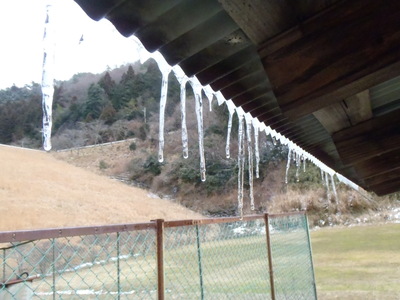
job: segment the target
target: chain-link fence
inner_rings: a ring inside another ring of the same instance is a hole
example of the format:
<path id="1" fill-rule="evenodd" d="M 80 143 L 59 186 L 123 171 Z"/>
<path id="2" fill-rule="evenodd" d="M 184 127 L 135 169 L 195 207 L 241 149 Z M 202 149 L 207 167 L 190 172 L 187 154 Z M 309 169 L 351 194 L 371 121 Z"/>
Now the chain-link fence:
<path id="1" fill-rule="evenodd" d="M 311 247 L 309 235 L 308 224 L 306 216 L 297 214 L 298 215 L 280 215 L 269 217 L 269 231 L 272 261 L 273 276 L 276 299 L 316 299 L 316 290 L 311 252 Z"/>
<path id="2" fill-rule="evenodd" d="M 55 229 L 34 231 L 0 232 L 0 299 L 268 299 L 316 299 L 315 287 L 306 214 L 288 214 L 284 215 L 267 215 L 244 217 L 242 221 L 237 218 L 228 218 L 176 221 L 159 220 L 147 223 L 93 227 Z"/>

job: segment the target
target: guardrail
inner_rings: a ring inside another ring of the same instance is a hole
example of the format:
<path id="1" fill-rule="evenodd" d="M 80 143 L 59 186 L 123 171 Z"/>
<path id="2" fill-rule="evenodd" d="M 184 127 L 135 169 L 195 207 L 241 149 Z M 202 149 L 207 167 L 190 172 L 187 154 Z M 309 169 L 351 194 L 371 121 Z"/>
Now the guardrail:
<path id="1" fill-rule="evenodd" d="M 76 150 L 76 151 L 93 148 L 100 148 L 104 146 L 110 145 L 114 145 L 124 143 L 132 142 L 137 140 L 137 138 L 127 138 L 129 139 L 115 141 L 104 143 L 95 144 L 91 145 L 75 147 L 63 149 L 56 150 L 56 152 L 66 152 L 71 151 L 69 152 Z"/>

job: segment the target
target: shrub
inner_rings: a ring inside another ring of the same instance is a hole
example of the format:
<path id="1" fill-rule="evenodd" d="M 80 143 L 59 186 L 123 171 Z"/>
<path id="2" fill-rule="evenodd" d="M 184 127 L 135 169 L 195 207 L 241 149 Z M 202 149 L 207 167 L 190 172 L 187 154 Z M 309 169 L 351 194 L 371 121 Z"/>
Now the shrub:
<path id="1" fill-rule="evenodd" d="M 211 125 L 205 130 L 205 134 L 203 135 L 207 136 L 213 134 L 224 136 L 225 136 L 226 132 L 226 129 L 219 125 Z"/>
<path id="2" fill-rule="evenodd" d="M 143 168 L 145 172 L 153 174 L 155 176 L 161 174 L 162 166 L 162 164 L 160 163 L 155 155 L 150 155 L 147 159 L 143 165 Z"/>
<path id="3" fill-rule="evenodd" d="M 139 128 L 139 138 L 143 141 L 145 141 L 147 137 L 148 131 L 149 133 L 149 128 L 148 124 L 145 124 Z"/>
<path id="4" fill-rule="evenodd" d="M 103 160 L 102 159 L 99 163 L 99 168 L 102 170 L 107 169 L 109 167 L 107 163 Z"/>
<path id="5" fill-rule="evenodd" d="M 129 145 L 129 149 L 132 151 L 135 151 L 137 148 L 137 146 L 135 142 L 133 142 Z"/>
<path id="6" fill-rule="evenodd" d="M 183 182 L 190 183 L 192 183 L 200 181 L 200 179 L 199 168 L 183 167 L 181 167 L 179 171 L 179 175 Z"/>
<path id="7" fill-rule="evenodd" d="M 134 158 L 136 159 L 131 160 L 129 164 L 128 165 L 127 170 L 130 174 L 130 180 L 136 180 L 143 174 L 143 170 L 141 165 L 141 161 L 143 161 L 139 158 Z"/>

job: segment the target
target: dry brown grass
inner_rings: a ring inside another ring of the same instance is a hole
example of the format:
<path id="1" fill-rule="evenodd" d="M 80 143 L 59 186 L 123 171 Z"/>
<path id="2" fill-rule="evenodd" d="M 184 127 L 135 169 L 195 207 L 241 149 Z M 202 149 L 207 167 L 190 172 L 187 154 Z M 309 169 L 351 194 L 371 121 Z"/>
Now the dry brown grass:
<path id="1" fill-rule="evenodd" d="M 128 178 L 133 174 L 140 174 L 140 182 L 144 183 L 151 192 L 171 198 L 184 206 L 207 215 L 219 216 L 236 214 L 237 200 L 236 180 L 234 177 L 228 186 L 233 189 L 226 189 L 224 193 L 206 193 L 207 182 L 199 187 L 195 182 L 183 182 L 176 179 L 175 163 L 181 154 L 181 142 L 170 142 L 180 140 L 180 130 L 167 132 L 165 148 L 165 162 L 162 174 L 155 177 L 152 173 L 142 174 L 142 162 L 146 161 L 150 155 L 157 153 L 157 144 L 149 139 L 145 141 L 136 140 L 137 146 L 135 151 L 129 150 L 130 141 L 116 144 L 100 145 L 96 147 L 57 153 L 53 153 L 56 157 L 78 166 L 103 175 L 117 175 Z M 358 192 L 348 188 L 342 184 L 337 183 L 338 198 L 337 202 L 331 191 L 328 201 L 326 188 L 321 184 L 315 183 L 311 185 L 292 183 L 284 184 L 286 164 L 275 165 L 271 164 L 266 175 L 262 181 L 257 179 L 254 180 L 254 190 L 256 211 L 250 211 L 250 205 L 249 192 L 247 187 L 244 197 L 244 214 L 262 213 L 268 211 L 272 213 L 279 213 L 303 210 L 307 210 L 311 226 L 344 225 L 359 223 L 381 222 L 391 218 L 391 210 L 399 205 L 398 200 L 396 204 L 387 197 L 379 197 Z M 100 162 L 104 162 L 108 167 L 100 169 Z M 316 176 L 320 176 L 319 170 L 315 170 Z M 198 138 L 193 136 L 191 140 Z"/>
<path id="2" fill-rule="evenodd" d="M 68 226 L 82 226 L 104 224 L 127 223 L 148 221 L 155 218 L 178 219 L 198 218 L 202 216 L 170 201 L 159 199 L 151 198 L 146 191 L 126 185 L 77 167 L 57 159 L 48 153 L 6 146 L 0 146 L 0 153 L 2 160 L 2 165 L 0 175 L 0 230 L 9 230 L 41 228 Z M 95 168 L 87 166 L 90 170 Z"/>
<path id="3" fill-rule="evenodd" d="M 393 208 L 398 206 L 398 202 L 392 200 L 388 197 L 380 197 L 374 196 L 365 192 L 359 192 L 344 186 L 338 185 L 337 196 L 337 200 L 331 191 L 329 199 L 325 187 L 315 188 L 311 190 L 300 190 L 289 186 L 286 191 L 274 195 L 268 206 L 268 211 L 272 213 L 279 213 L 295 211 L 307 211 L 311 226 L 344 225 L 348 225 L 356 223 L 370 223 L 383 222 L 387 220 Z"/>
<path id="4" fill-rule="evenodd" d="M 129 145 L 135 140 L 132 139 L 112 144 L 101 145 L 80 149 L 76 149 L 57 152 L 51 152 L 52 156 L 82 168 L 89 170 L 98 174 L 107 175 L 111 175 L 123 173 L 125 171 L 127 163 L 132 159 L 133 154 L 129 147 Z M 101 169 L 99 164 L 102 160 L 107 166 L 107 168 Z"/>

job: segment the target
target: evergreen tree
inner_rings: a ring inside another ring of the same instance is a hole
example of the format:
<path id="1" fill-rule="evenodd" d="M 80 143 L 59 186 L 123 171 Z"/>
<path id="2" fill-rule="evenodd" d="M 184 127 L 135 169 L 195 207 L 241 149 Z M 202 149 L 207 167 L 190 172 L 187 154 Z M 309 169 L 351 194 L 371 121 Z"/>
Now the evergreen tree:
<path id="1" fill-rule="evenodd" d="M 132 66 L 130 64 L 127 71 L 122 76 L 120 83 L 121 84 L 125 85 L 130 83 L 134 81 L 135 77 L 135 73 Z"/>
<path id="2" fill-rule="evenodd" d="M 112 99 L 113 94 L 116 84 L 114 80 L 111 77 L 109 72 L 106 72 L 104 76 L 100 79 L 98 83 L 104 90 L 109 99 Z"/>
<path id="3" fill-rule="evenodd" d="M 116 121 L 116 111 L 110 102 L 108 102 L 101 112 L 100 119 L 103 120 L 104 120 L 105 124 L 110 125 L 114 122 Z"/>
<path id="4" fill-rule="evenodd" d="M 88 90 L 88 94 L 86 103 L 85 108 L 85 113 L 84 113 L 86 121 L 90 121 L 96 119 L 98 119 L 103 109 L 106 105 L 107 104 L 105 92 L 103 88 L 98 84 L 91 84 Z"/>
<path id="5" fill-rule="evenodd" d="M 131 65 L 130 65 L 127 71 L 122 76 L 120 83 L 115 87 L 113 95 L 111 100 L 113 105 L 116 110 L 118 110 L 126 106 L 128 102 L 135 98 L 135 77 L 136 79 L 135 73 Z"/>

